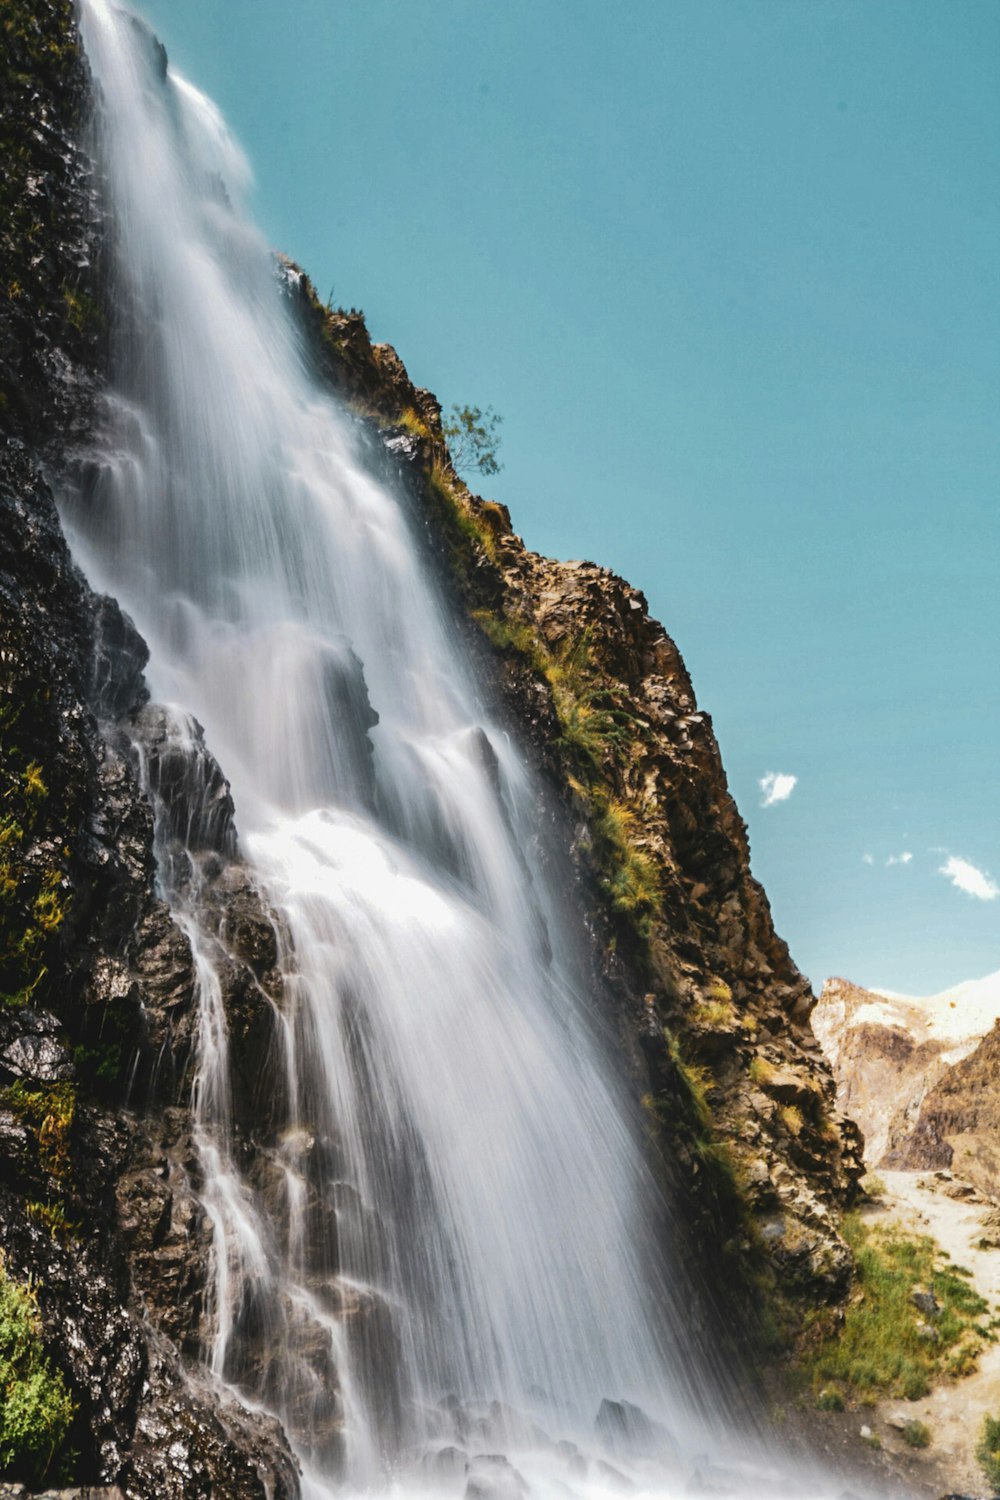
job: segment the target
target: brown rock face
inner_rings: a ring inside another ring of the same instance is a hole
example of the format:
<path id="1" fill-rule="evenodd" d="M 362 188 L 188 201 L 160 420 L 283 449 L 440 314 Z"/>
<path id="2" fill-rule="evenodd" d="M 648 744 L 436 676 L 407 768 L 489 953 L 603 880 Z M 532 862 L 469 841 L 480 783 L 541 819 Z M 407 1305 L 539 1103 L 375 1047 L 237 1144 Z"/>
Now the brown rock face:
<path id="1" fill-rule="evenodd" d="M 997 1198 L 1000 1188 L 1000 1033 L 995 1017 L 1000 1005 L 1000 982 L 995 975 L 924 1000 L 884 996 L 836 978 L 826 982 L 812 1021 L 837 1078 L 839 1105 L 857 1120 L 865 1136 L 869 1164 L 894 1169 L 950 1169 L 973 1183 L 985 1196 Z"/>
<path id="2" fill-rule="evenodd" d="M 941 1073 L 925 1095 L 912 1128 L 886 1160 L 888 1166 L 921 1168 L 947 1166 L 956 1174 L 974 1185 L 984 1196 L 1000 1204 L 1000 1024 L 998 1020 L 972 1053 Z"/>

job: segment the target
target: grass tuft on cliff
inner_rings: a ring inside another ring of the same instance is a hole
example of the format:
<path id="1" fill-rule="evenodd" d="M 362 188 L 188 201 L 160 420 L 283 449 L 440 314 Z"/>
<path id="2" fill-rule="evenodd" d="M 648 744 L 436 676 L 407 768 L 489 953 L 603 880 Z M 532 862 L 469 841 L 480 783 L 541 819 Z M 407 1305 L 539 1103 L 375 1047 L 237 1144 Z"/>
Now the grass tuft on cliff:
<path id="1" fill-rule="evenodd" d="M 63 1478 L 71 1456 L 65 1453 L 66 1440 L 77 1408 L 61 1372 L 53 1369 L 43 1350 L 41 1322 L 33 1289 L 10 1279 L 0 1259 L 0 1472 L 22 1478 L 29 1483 L 42 1483 L 50 1475 Z"/>
<path id="2" fill-rule="evenodd" d="M 855 1256 L 858 1276 L 856 1293 L 846 1312 L 841 1326 L 817 1345 L 807 1364 L 816 1398 L 834 1391 L 848 1401 L 870 1403 L 885 1395 L 915 1400 L 927 1395 L 935 1379 L 972 1373 L 984 1345 L 996 1337 L 986 1320 L 989 1304 L 973 1290 L 963 1269 L 948 1265 L 943 1254 L 932 1238 L 906 1233 L 896 1226 L 868 1227 L 857 1213 L 846 1216 L 842 1231 Z M 938 1312 L 926 1315 L 912 1298 L 920 1290 L 929 1291 L 938 1304 Z"/>

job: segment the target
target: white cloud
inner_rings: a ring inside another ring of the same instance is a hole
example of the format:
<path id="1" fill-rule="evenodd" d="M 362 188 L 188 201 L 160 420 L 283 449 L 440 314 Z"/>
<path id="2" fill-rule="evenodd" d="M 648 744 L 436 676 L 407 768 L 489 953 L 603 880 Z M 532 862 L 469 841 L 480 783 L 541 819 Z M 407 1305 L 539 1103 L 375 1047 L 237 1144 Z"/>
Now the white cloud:
<path id="1" fill-rule="evenodd" d="M 768 807 L 787 800 L 791 795 L 797 783 L 798 778 L 794 775 L 786 773 L 769 772 L 759 780 L 759 785 L 763 794 L 762 807 Z"/>
<path id="2" fill-rule="evenodd" d="M 870 866 L 874 864 L 874 857 L 870 852 L 866 852 L 861 857 L 863 863 Z"/>
<path id="3" fill-rule="evenodd" d="M 980 900 L 987 901 L 995 899 L 1000 895 L 1000 889 L 987 874 L 968 861 L 956 856 L 949 856 L 945 863 L 939 868 L 939 873 L 950 879 L 955 887 Z"/>
<path id="4" fill-rule="evenodd" d="M 913 854 L 909 851 L 905 851 L 898 855 L 891 855 L 886 859 L 886 868 L 898 865 L 907 865 L 911 863 L 913 859 Z"/>

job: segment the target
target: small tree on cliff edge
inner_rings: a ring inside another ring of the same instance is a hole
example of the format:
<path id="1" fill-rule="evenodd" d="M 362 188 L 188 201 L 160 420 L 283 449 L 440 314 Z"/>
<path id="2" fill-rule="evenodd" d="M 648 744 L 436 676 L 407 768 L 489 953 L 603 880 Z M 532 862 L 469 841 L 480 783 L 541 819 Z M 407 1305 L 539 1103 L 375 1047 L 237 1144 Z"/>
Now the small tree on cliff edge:
<path id="1" fill-rule="evenodd" d="M 461 406 L 454 404 L 449 415 L 443 422 L 442 429 L 449 446 L 453 464 L 457 472 L 473 471 L 486 475 L 495 475 L 502 467 L 495 456 L 501 440 L 498 429 L 504 419 L 490 407 L 483 410 L 475 406 Z"/>

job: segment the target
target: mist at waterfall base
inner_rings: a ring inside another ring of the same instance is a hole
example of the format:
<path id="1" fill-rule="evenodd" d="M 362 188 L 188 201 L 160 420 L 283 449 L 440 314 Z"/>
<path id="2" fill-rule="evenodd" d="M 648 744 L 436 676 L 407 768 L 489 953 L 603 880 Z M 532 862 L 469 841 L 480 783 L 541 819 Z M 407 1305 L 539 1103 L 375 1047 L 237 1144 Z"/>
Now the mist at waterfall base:
<path id="1" fill-rule="evenodd" d="M 100 440 L 62 504 L 74 551 L 91 580 L 120 600 L 146 640 L 161 746 L 191 770 L 185 857 L 166 807 L 158 805 L 159 882 L 195 953 L 200 1013 L 194 1100 L 205 1210 L 212 1227 L 212 1344 L 203 1351 L 206 1375 L 246 1404 L 276 1413 L 302 1461 L 306 1497 L 376 1490 L 516 1500 L 526 1482 L 532 1495 L 677 1494 L 721 1447 L 719 1400 L 709 1400 L 682 1339 L 684 1295 L 670 1270 L 664 1211 L 616 1059 L 588 990 L 581 922 L 565 909 L 558 854 L 538 834 L 537 789 L 517 747 L 493 722 L 432 580 L 406 496 L 380 480 L 350 422 L 312 377 L 292 311 L 289 281 L 239 207 L 248 170 L 212 103 L 174 73 L 143 23 L 107 0 L 83 0 L 82 33 L 101 99 L 94 140 L 112 211 L 116 266 L 113 384 Z M 285 1114 L 252 1172 L 235 1144 L 220 935 L 202 917 L 207 861 L 192 833 L 212 794 L 212 755 L 230 780 L 242 852 L 276 916 L 283 989 L 277 999 L 274 1089 Z M 745 1493 L 774 1492 L 777 1479 L 730 1433 Z"/>

